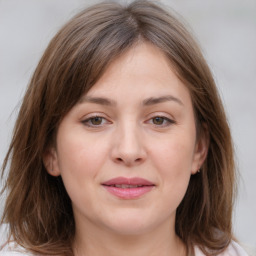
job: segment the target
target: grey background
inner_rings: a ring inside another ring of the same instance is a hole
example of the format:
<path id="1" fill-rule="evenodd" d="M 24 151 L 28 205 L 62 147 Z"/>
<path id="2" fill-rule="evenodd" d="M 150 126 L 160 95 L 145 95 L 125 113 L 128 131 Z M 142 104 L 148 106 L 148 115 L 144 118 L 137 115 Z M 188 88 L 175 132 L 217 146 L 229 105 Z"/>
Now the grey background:
<path id="1" fill-rule="evenodd" d="M 256 248 L 256 155 L 256 53 L 256 0 L 250 0 L 167 0 L 162 2 L 167 4 L 183 16 L 188 23 L 200 43 L 205 56 L 212 70 L 227 112 L 233 135 L 237 158 L 238 168 L 240 172 L 239 185 L 239 195 L 234 214 L 234 227 L 237 238 L 248 247 Z M 0 0 L 0 165 L 6 153 L 11 136 L 14 123 L 23 94 L 34 69 L 49 41 L 59 28 L 71 17 L 88 4 L 98 1 L 68 0 Z M 3 206 L 4 199 L 0 200 L 0 210 Z"/>

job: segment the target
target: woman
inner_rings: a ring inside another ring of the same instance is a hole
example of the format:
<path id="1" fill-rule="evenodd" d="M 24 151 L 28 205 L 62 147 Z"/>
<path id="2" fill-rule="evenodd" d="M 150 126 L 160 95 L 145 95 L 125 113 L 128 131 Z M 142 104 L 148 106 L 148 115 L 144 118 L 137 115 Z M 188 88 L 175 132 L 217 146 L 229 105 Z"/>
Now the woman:
<path id="1" fill-rule="evenodd" d="M 2 221 L 9 224 L 9 240 L 35 255 L 197 255 L 247 255 L 233 240 L 231 219 L 235 178 L 232 142 L 224 110 L 210 71 L 196 43 L 184 27 L 174 16 L 150 1 L 136 1 L 127 6 L 109 2 L 95 5 L 81 12 L 63 27 L 50 43 L 36 69 L 24 98 L 16 124 L 12 141 L 3 168 L 10 162 L 10 170 L 5 189 L 8 193 Z"/>

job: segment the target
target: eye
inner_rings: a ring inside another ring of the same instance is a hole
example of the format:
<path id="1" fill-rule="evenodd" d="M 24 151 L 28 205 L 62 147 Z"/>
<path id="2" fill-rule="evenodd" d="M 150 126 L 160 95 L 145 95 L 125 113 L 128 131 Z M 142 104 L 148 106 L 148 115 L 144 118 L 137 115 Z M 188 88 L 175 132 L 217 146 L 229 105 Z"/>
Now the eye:
<path id="1" fill-rule="evenodd" d="M 158 116 L 160 117 L 154 117 L 152 120 L 153 124 L 158 125 L 162 125 L 164 123 L 165 119 L 166 118 L 162 117 Z"/>
<path id="2" fill-rule="evenodd" d="M 90 117 L 82 121 L 82 123 L 89 127 L 100 127 L 105 124 L 110 122 L 108 121 L 104 117 L 98 116 L 94 116 Z"/>
<path id="3" fill-rule="evenodd" d="M 150 119 L 149 120 L 148 122 L 154 125 L 154 126 L 161 127 L 166 127 L 170 125 L 175 123 L 175 121 L 171 119 L 164 116 L 156 116 Z"/>

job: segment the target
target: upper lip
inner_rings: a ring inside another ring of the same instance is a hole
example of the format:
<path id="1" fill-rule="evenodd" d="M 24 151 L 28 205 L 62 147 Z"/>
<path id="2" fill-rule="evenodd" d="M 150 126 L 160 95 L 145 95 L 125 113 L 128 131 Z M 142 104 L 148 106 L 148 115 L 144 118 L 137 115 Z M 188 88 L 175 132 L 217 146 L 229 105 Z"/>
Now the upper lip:
<path id="1" fill-rule="evenodd" d="M 150 181 L 147 180 L 139 177 L 125 178 L 127 177 L 118 177 L 111 179 L 104 182 L 103 181 L 102 185 L 112 186 L 110 185 L 133 185 L 150 186 L 154 186 L 155 184 Z"/>

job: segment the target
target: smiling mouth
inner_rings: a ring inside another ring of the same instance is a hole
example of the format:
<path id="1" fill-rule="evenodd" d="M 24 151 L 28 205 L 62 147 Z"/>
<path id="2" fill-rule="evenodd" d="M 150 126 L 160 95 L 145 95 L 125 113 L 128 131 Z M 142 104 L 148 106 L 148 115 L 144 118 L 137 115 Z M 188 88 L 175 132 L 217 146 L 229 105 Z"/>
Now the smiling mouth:
<path id="1" fill-rule="evenodd" d="M 116 184 L 112 185 L 105 185 L 107 186 L 121 188 L 125 189 L 128 188 L 135 188 L 147 186 L 152 186 L 150 185 L 136 185 L 122 184 Z"/>
<path id="2" fill-rule="evenodd" d="M 151 191 L 155 186 L 156 185 L 147 180 L 138 177 L 132 178 L 117 177 L 117 178 L 112 179 L 103 183 L 102 184 L 103 187 L 110 193 L 116 197 L 123 199 L 136 199 L 141 197 Z"/>

